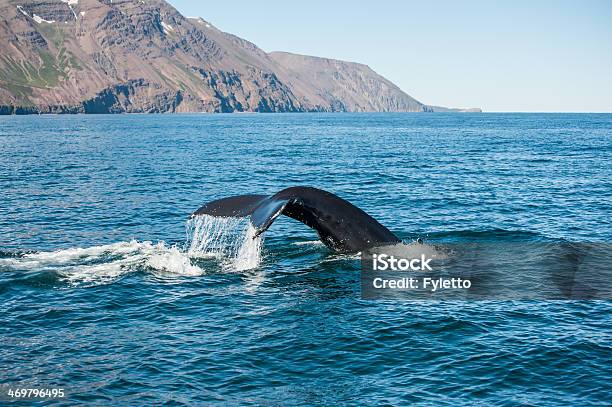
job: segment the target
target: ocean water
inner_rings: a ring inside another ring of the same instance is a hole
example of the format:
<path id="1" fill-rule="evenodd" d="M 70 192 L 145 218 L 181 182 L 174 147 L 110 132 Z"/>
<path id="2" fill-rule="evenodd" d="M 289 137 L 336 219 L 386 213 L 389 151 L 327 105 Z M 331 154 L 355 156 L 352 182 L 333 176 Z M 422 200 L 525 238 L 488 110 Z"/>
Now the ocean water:
<path id="1" fill-rule="evenodd" d="M 291 185 L 309 185 L 329 190 L 359 206 L 408 242 L 420 237 L 433 246 L 481 242 L 534 244 L 533 258 L 543 257 L 540 245 L 591 244 L 604 246 L 612 242 L 612 114 L 455 114 L 116 115 L 0 117 L 0 390 L 0 404 L 13 400 L 5 394 L 11 388 L 63 388 L 66 397 L 37 401 L 41 404 L 192 405 L 607 405 L 612 391 L 612 307 L 609 299 L 444 301 L 368 300 L 361 298 L 359 256 L 332 254 L 307 227 L 289 219 L 279 219 L 261 239 L 251 239 L 248 221 L 204 219 L 188 222 L 189 215 L 208 200 L 245 193 L 273 193 Z M 507 264 L 509 276 L 517 271 Z"/>

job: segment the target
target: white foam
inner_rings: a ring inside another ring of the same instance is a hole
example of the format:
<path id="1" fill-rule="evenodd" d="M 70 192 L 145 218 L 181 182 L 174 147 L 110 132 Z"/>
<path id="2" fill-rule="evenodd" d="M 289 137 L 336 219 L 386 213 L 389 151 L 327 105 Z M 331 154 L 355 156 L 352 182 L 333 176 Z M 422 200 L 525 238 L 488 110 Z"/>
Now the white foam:
<path id="1" fill-rule="evenodd" d="M 28 254 L 17 258 L 0 259 L 0 267 L 28 271 L 52 271 L 57 272 L 60 278 L 72 284 L 92 283 L 101 284 L 111 282 L 124 275 L 137 270 L 150 269 L 155 272 L 170 273 L 175 275 L 196 276 L 204 274 L 204 270 L 197 266 L 192 264 L 189 258 L 175 247 L 167 247 L 164 242 L 160 242 L 155 245 L 148 241 L 140 242 L 134 240 L 129 242 L 123 242 L 86 248 L 74 248 L 49 252 L 40 252 Z"/>
<path id="2" fill-rule="evenodd" d="M 335 253 L 327 255 L 325 259 L 321 260 L 322 263 L 351 260 L 356 260 L 360 259 L 361 253 L 362 252 L 357 252 L 355 253 Z"/>
<path id="3" fill-rule="evenodd" d="M 148 271 L 155 274 L 191 276 L 199 276 L 205 274 L 205 270 L 193 263 L 190 258 L 219 258 L 221 268 L 226 271 L 240 271 L 256 269 L 261 261 L 263 240 L 262 236 L 256 236 L 256 230 L 247 218 L 221 218 L 204 215 L 192 218 L 187 225 L 188 236 L 187 250 L 183 251 L 176 247 L 168 247 L 163 241 L 155 244 L 149 241 L 140 242 L 136 240 L 83 248 L 78 247 L 55 251 L 39 252 L 25 254 L 20 257 L 0 258 L 0 270 L 35 271 L 50 271 L 58 274 L 61 279 L 72 284 L 102 284 L 111 282 L 129 273 L 137 271 Z"/>
<path id="4" fill-rule="evenodd" d="M 183 251 L 176 247 L 168 247 L 163 241 L 155 244 L 149 241 L 140 242 L 136 240 L 83 248 L 77 247 L 62 250 L 30 253 L 17 257 L 0 259 L 0 270 L 15 270 L 28 272 L 39 271 L 50 271 L 58 274 L 61 279 L 72 284 L 104 284 L 115 280 L 129 273 L 137 271 L 147 271 L 157 275 L 161 274 L 165 275 L 198 276 L 205 274 L 205 270 L 192 262 L 191 258 L 217 258 L 222 269 L 226 271 L 243 271 L 257 268 L 260 264 L 263 241 L 261 236 L 255 236 L 256 230 L 246 218 L 219 218 L 204 215 L 192 218 L 187 224 L 188 236 L 187 250 Z"/>
<path id="5" fill-rule="evenodd" d="M 173 247 L 166 251 L 156 253 L 149 258 L 147 262 L 147 266 L 159 271 L 173 274 L 194 276 L 198 276 L 204 274 L 204 270 L 197 266 L 191 264 L 191 260 L 187 257 L 176 248 Z"/>
<path id="6" fill-rule="evenodd" d="M 142 242 L 132 241 L 130 242 L 123 242 L 86 248 L 71 248 L 62 250 L 47 252 L 39 252 L 27 254 L 20 258 L 0 259 L 0 264 L 11 265 L 24 269 L 35 269 L 65 265 L 69 263 L 90 261 L 96 258 L 102 257 L 104 255 L 125 255 L 137 252 L 152 246 L 150 242 Z"/>
<path id="7" fill-rule="evenodd" d="M 315 240 L 311 241 L 307 241 L 295 242 L 292 244 L 298 246 L 307 245 L 324 245 L 322 244 L 324 243 L 319 240 Z"/>
<path id="8" fill-rule="evenodd" d="M 119 260 L 117 261 L 92 265 L 84 265 L 69 267 L 59 271 L 59 274 L 62 279 L 72 285 L 83 284 L 105 284 L 113 281 L 127 273 L 124 262 Z"/>

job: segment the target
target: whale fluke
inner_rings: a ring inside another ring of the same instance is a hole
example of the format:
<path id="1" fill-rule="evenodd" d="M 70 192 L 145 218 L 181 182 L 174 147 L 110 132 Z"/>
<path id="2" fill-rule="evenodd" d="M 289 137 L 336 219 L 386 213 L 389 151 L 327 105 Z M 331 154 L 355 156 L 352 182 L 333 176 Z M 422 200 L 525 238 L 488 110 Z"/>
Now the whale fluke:
<path id="1" fill-rule="evenodd" d="M 316 188 L 299 186 L 287 188 L 271 196 L 261 195 L 246 195 L 234 196 L 209 202 L 194 212 L 191 216 L 206 215 L 221 217 L 245 217 L 250 216 L 250 221 L 256 230 L 256 236 L 266 231 L 278 216 L 284 215 L 299 221 L 316 230 L 322 242 L 331 249 L 338 252 L 357 252 L 373 247 L 402 242 L 393 233 L 365 212 L 347 201 L 329 192 Z"/>

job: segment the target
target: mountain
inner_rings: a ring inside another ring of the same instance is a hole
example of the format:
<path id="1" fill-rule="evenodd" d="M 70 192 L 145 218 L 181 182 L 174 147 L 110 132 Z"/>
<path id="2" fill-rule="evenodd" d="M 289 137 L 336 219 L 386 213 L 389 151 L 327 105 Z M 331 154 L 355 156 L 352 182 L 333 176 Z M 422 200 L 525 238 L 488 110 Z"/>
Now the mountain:
<path id="1" fill-rule="evenodd" d="M 268 54 L 250 42 L 220 30 L 201 18 L 186 18 L 163 0 L 0 0 L 0 114 L 47 113 L 194 112 L 242 112 L 359 111 L 435 111 L 445 109 L 425 105 L 411 97 L 389 81 L 362 64 L 277 52 Z"/>
<path id="2" fill-rule="evenodd" d="M 273 52 L 268 55 L 287 70 L 289 82 L 294 83 L 299 82 L 317 85 L 308 92 L 310 100 L 316 99 L 323 106 L 330 106 L 332 110 L 345 111 L 402 111 L 417 112 L 429 110 L 426 106 L 405 93 L 390 81 L 379 75 L 366 65 L 330 59 L 300 55 L 283 52 Z"/>

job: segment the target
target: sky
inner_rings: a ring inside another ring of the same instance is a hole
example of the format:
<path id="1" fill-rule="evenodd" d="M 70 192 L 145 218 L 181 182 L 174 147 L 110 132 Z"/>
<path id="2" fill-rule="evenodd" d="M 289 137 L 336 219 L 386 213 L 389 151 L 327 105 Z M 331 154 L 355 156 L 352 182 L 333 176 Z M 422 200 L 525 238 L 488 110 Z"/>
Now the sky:
<path id="1" fill-rule="evenodd" d="M 486 111 L 515 112 L 612 112 L 612 0 L 563 1 L 422 1 L 379 0 L 366 2 L 338 0 L 313 0 L 298 2 L 271 0 L 262 2 L 237 0 L 227 1 L 168 0 L 184 15 L 202 17 L 220 29 L 247 39 L 266 51 L 285 51 L 364 63 L 399 86 L 402 90 L 426 104 L 453 107 L 479 107 Z"/>

